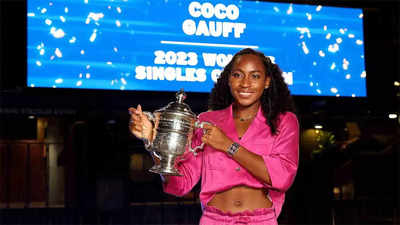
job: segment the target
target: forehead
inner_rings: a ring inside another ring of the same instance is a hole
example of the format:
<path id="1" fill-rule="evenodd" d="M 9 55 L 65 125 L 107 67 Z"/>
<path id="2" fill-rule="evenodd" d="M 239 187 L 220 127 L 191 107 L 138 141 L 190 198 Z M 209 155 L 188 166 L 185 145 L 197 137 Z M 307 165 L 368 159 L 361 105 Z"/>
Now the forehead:
<path id="1" fill-rule="evenodd" d="M 238 67 L 247 66 L 251 66 L 256 67 L 259 69 L 265 70 L 264 69 L 264 65 L 261 58 L 259 56 L 252 54 L 246 54 L 238 57 L 235 61 L 233 65 L 233 68 Z M 259 68 L 260 67 L 262 68 Z"/>

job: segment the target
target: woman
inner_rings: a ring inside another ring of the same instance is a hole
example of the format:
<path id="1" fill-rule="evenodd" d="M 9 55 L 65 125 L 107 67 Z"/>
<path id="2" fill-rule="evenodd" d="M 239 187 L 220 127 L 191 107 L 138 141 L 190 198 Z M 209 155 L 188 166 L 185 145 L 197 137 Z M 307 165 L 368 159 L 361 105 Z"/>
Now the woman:
<path id="1" fill-rule="evenodd" d="M 196 156 L 186 153 L 183 161 L 177 161 L 176 165 L 183 177 L 173 176 L 163 177 L 163 187 L 165 192 L 178 196 L 182 196 L 191 190 L 201 177 L 201 187 L 200 198 L 203 208 L 203 214 L 199 224 L 233 224 L 241 222 L 247 224 L 277 224 L 277 218 L 280 213 L 285 197 L 285 193 L 293 182 L 298 166 L 298 155 L 299 127 L 289 90 L 283 79 L 281 69 L 262 53 L 251 49 L 243 49 L 236 54 L 222 72 L 220 77 L 212 90 L 209 101 L 210 111 L 199 114 L 199 120 L 209 122 L 213 125 L 204 124 L 204 130 L 198 129 L 193 136 L 192 145 L 200 145 L 203 141 L 206 147 Z M 131 118 L 130 128 L 132 133 L 139 138 L 153 138 L 151 124 L 138 105 L 138 109 L 130 108 Z"/>

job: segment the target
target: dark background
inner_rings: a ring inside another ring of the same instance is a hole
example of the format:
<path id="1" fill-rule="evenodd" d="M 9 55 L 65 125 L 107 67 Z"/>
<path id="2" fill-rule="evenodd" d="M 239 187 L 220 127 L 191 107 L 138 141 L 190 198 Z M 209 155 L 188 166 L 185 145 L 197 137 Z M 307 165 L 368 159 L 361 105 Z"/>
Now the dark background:
<path id="1" fill-rule="evenodd" d="M 313 101 L 320 105 L 329 105 L 336 103 L 344 103 L 347 107 L 334 107 L 328 110 L 334 113 L 343 111 L 362 111 L 366 109 L 378 114 L 396 110 L 397 101 L 393 82 L 399 79 L 399 25 L 399 2 L 395 0 L 347 0 L 339 1 L 291 1 L 295 3 L 319 4 L 347 7 L 359 7 L 364 9 L 364 34 L 365 56 L 367 76 L 367 93 L 368 97 L 364 99 L 325 97 L 295 96 L 300 110 L 306 112 L 314 110 Z M 85 107 L 92 108 L 93 103 L 100 107 L 107 108 L 124 107 L 141 103 L 149 107 L 157 107 L 173 98 L 173 93 L 138 92 L 134 91 L 115 91 L 40 89 L 26 89 L 26 13 L 25 0 L 1 0 L 1 63 L 0 90 L 8 97 L 19 96 L 11 101 L 15 104 L 22 101 L 25 105 L 24 98 L 30 100 L 30 104 L 39 106 L 46 105 L 57 107 L 61 106 L 78 108 Z M 204 109 L 204 104 L 208 94 L 194 94 L 187 101 L 193 101 L 195 111 Z M 152 101 L 142 101 L 143 97 L 152 99 Z M 3 104 L 9 104 L 8 100 L 2 99 Z M 364 106 L 358 106 L 359 102 Z M 154 100 L 158 102 L 153 105 Z M 304 105 L 312 104 L 310 107 Z M 98 101 L 93 101 L 94 97 Z"/>
<path id="2" fill-rule="evenodd" d="M 26 118 L 30 115 L 59 119 L 65 127 L 65 146 L 78 150 L 74 156 L 80 175 L 66 178 L 66 190 L 70 183 L 80 185 L 77 192 L 67 196 L 65 206 L 62 210 L 48 211 L 26 207 L 18 211 L 7 207 L 1 209 L 0 223 L 53 224 L 99 223 L 116 224 L 128 223 L 133 224 L 187 224 L 196 223 L 200 213 L 199 205 L 164 205 L 150 206 L 143 203 L 178 200 L 162 193 L 158 177 L 148 174 L 147 182 L 137 182 L 127 179 L 129 171 L 128 160 L 130 153 L 145 152 L 140 142 L 130 136 L 127 127 L 129 117 L 127 109 L 140 103 L 144 109 L 151 111 L 159 108 L 174 100 L 174 92 L 152 92 L 85 90 L 33 88 L 26 88 L 26 13 L 25 0 L 0 0 L 0 39 L 0 140 L 17 140 L 36 139 L 37 133 L 36 122 Z M 326 146 L 324 153 L 311 157 L 307 149 L 301 149 L 299 173 L 293 186 L 289 192 L 286 205 L 280 219 L 284 224 L 332 224 L 332 214 L 336 216 L 336 224 L 400 224 L 399 198 L 399 121 L 388 119 L 388 113 L 400 113 L 400 87 L 394 85 L 394 81 L 400 81 L 400 2 L 396 0 L 345 0 L 311 1 L 290 1 L 295 3 L 364 8 L 364 40 L 367 77 L 367 98 L 294 96 L 302 131 L 311 128 L 316 123 L 323 124 L 325 129 L 334 134 L 337 140 L 335 144 Z M 345 179 L 349 162 L 356 195 L 348 201 L 340 196 L 339 201 L 333 201 L 334 197 L 331 192 L 334 172 Z M 112 201 L 101 201 L 102 205 L 95 204 L 100 201 L 93 191 L 98 183 L 104 182 L 110 184 L 122 178 L 126 189 L 115 189 Z M 340 152 L 340 143 L 348 139 L 345 127 L 346 122 L 357 122 L 363 132 L 359 140 L 348 147 L 346 153 Z M 208 94 L 189 93 L 186 101 L 196 114 L 206 110 Z M 72 126 L 77 121 L 84 121 L 84 126 Z M 60 158 L 60 165 L 70 166 Z M 23 223 L 20 216 L 30 218 Z M 10 160 L 7 165 L 17 163 Z M 4 170 L 4 160 L 0 168 Z M 62 219 L 56 221 L 54 215 Z M 381 139 L 390 140 L 382 143 Z M 31 218 L 42 218 L 35 221 Z M 5 176 L 1 170 L 0 176 Z"/>
<path id="3" fill-rule="evenodd" d="M 0 106 L 4 109 L 15 108 L 20 109 L 26 107 L 40 111 L 55 111 L 72 110 L 75 115 L 83 116 L 88 114 L 125 119 L 127 117 L 121 117 L 126 111 L 129 106 L 135 106 L 140 103 L 147 110 L 155 110 L 174 100 L 174 92 L 146 92 L 140 91 L 90 90 L 39 88 L 26 88 L 26 11 L 25 0 L 1 0 L 1 27 L 0 32 L 1 43 L 0 56 L 1 60 L 0 67 Z M 388 112 L 399 112 L 399 87 L 393 86 L 395 80 L 400 81 L 400 15 L 400 4 L 398 0 L 362 0 L 302 1 L 298 0 L 292 2 L 306 4 L 324 4 L 332 6 L 364 8 L 364 35 L 365 57 L 367 76 L 367 98 L 304 96 L 294 96 L 300 117 L 308 124 L 308 120 L 319 119 L 318 120 L 364 118 L 387 119 Z M 196 113 L 206 110 L 208 94 L 200 93 L 189 93 L 186 101 Z M 11 130 L 7 129 L 9 133 L 19 133 Z M 291 2 L 289 1 L 276 1 L 280 2 Z M 29 114 L 23 112 L 18 114 Z"/>

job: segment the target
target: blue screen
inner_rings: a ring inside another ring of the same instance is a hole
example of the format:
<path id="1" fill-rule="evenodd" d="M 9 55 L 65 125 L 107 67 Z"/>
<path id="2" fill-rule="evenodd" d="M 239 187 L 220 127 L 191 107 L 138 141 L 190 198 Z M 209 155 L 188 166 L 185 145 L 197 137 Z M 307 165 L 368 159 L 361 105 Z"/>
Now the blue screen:
<path id="1" fill-rule="evenodd" d="M 366 97 L 366 76 L 364 60 L 363 18 L 362 9 L 253 1 L 197 1 L 175 0 L 152 1 L 128 0 L 27 0 L 27 86 L 34 87 L 130 90 L 149 91 L 176 91 L 182 88 L 188 92 L 209 92 L 213 86 L 223 68 L 238 50 L 248 47 L 253 48 L 264 53 L 280 66 L 284 73 L 284 77 L 293 95 L 343 96 Z"/>

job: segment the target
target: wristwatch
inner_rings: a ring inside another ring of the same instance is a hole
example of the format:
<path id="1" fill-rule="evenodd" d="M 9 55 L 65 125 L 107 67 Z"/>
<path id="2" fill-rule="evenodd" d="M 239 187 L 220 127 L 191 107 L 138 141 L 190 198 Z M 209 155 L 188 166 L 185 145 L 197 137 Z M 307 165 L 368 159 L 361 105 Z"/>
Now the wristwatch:
<path id="1" fill-rule="evenodd" d="M 233 157 L 233 156 L 239 149 L 240 145 L 237 143 L 235 142 L 228 148 L 227 153 L 229 157 Z"/>

